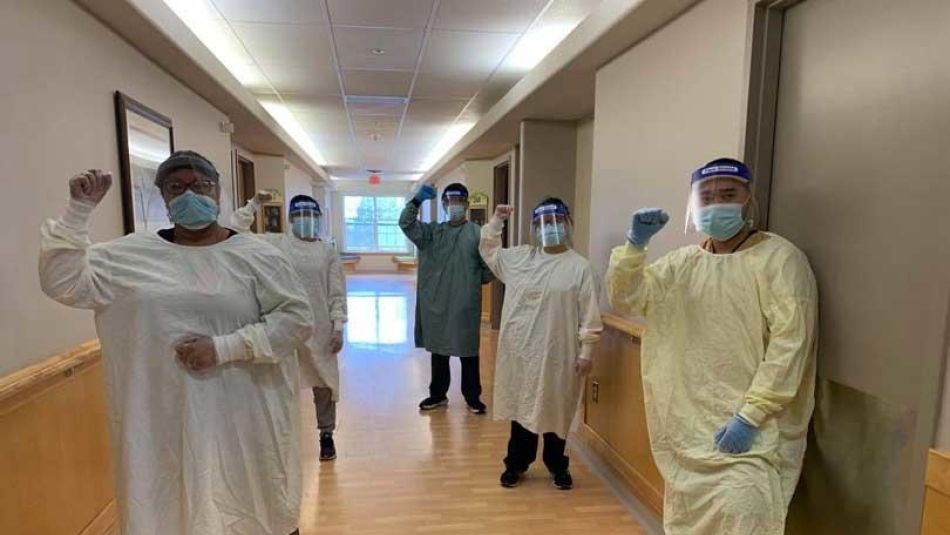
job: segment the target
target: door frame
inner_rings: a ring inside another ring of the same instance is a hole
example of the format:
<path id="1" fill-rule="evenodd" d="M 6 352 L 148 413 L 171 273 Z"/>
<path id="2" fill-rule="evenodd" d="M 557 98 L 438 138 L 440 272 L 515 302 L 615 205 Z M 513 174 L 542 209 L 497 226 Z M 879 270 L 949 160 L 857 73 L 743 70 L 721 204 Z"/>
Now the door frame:
<path id="1" fill-rule="evenodd" d="M 806 0 L 751 0 L 753 15 L 749 78 L 743 156 L 754 175 L 753 195 L 758 205 L 757 227 L 764 230 L 769 229 L 769 210 L 771 199 L 779 95 L 783 33 L 786 10 Z M 904 506 L 901 517 L 896 519 L 904 528 L 919 531 L 925 489 L 923 476 L 926 470 L 928 449 L 933 446 L 942 395 L 939 385 L 932 403 L 922 402 L 913 408 L 916 414 L 913 432 L 908 440 L 916 450 L 912 452 L 909 481 L 920 481 L 919 488 L 905 489 Z M 945 358 L 940 370 L 934 370 L 942 379 L 947 372 Z M 821 386 L 820 366 L 816 387 L 816 397 Z M 950 313 L 948 313 L 948 333 L 950 333 Z M 814 414 L 818 415 L 818 397 Z"/>
<path id="2" fill-rule="evenodd" d="M 493 167 L 493 179 L 492 210 L 500 204 L 511 204 L 511 193 L 512 163 L 510 158 L 496 163 Z M 491 283 L 491 301 L 490 320 L 491 328 L 496 330 L 500 328 L 502 310 L 504 298 L 504 285 L 497 279 Z M 508 247 L 510 243 L 510 223 L 506 220 L 502 233 L 502 247 Z"/>

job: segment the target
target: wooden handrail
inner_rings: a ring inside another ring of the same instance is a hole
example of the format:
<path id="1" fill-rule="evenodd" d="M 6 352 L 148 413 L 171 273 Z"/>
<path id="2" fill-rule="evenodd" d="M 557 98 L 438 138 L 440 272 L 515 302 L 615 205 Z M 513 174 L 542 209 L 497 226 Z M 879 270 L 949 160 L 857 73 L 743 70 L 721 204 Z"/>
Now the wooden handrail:
<path id="1" fill-rule="evenodd" d="M 16 396 L 63 374 L 70 375 L 75 371 L 80 368 L 96 362 L 100 357 L 100 344 L 98 340 L 94 340 L 82 344 L 66 352 L 54 356 L 39 363 L 32 365 L 1 378 L 0 379 L 0 403 Z"/>
<path id="2" fill-rule="evenodd" d="M 602 322 L 608 327 L 619 331 L 622 333 L 638 339 L 642 339 L 644 330 L 645 330 L 643 325 L 626 318 L 610 313 L 602 313 Z"/>

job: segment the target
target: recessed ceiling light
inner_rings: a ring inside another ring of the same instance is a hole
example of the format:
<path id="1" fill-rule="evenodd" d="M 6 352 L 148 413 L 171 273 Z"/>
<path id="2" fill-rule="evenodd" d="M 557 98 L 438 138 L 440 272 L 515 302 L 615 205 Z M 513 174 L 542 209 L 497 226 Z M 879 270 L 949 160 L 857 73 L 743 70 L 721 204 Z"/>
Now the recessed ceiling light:
<path id="1" fill-rule="evenodd" d="M 369 136 L 372 141 L 377 142 L 381 141 L 382 139 L 382 135 L 378 133 L 374 133 Z"/>
<path id="2" fill-rule="evenodd" d="M 385 54 L 385 50 L 381 48 L 373 48 L 372 50 L 371 48 L 371 53 L 378 56 L 381 56 Z"/>

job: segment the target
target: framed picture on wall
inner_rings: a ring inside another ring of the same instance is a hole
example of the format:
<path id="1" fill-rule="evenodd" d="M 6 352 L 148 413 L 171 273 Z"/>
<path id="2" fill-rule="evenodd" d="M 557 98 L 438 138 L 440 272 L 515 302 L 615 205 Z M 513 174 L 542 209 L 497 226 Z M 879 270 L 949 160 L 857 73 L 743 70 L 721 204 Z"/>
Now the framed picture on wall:
<path id="1" fill-rule="evenodd" d="M 114 97 L 116 118 L 124 229 L 126 233 L 139 232 L 152 232 L 171 226 L 161 191 L 153 184 L 158 167 L 174 150 L 173 128 L 171 119 L 116 90 Z"/>
<path id="2" fill-rule="evenodd" d="M 282 203 L 265 203 L 261 208 L 262 231 L 266 233 L 283 233 L 282 214 Z"/>

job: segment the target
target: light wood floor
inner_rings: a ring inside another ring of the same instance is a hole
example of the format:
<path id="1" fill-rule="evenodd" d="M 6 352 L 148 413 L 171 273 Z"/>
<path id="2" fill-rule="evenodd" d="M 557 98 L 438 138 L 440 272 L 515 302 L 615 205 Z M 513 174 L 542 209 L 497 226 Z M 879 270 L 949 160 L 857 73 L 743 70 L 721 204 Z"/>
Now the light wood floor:
<path id="1" fill-rule="evenodd" d="M 301 409 L 304 417 L 304 501 L 300 530 L 302 535 L 355 534 L 576 534 L 645 534 L 614 495 L 574 455 L 571 468 L 576 487 L 571 491 L 555 490 L 539 457 L 524 483 L 516 489 L 503 489 L 498 483 L 508 436 L 508 423 L 468 413 L 459 390 L 460 371 L 457 359 L 453 359 L 449 408 L 421 414 L 416 405 L 428 393 L 429 355 L 412 347 L 414 285 L 412 276 L 359 276 L 348 278 L 350 317 L 346 348 L 341 356 L 342 400 L 338 408 L 339 427 L 335 435 L 339 457 L 335 462 L 318 463 L 315 419 L 309 396 L 303 396 Z M 487 331 L 482 334 L 482 366 L 483 400 L 491 407 L 494 346 L 493 335 Z"/>

